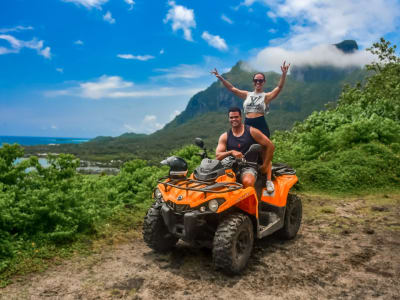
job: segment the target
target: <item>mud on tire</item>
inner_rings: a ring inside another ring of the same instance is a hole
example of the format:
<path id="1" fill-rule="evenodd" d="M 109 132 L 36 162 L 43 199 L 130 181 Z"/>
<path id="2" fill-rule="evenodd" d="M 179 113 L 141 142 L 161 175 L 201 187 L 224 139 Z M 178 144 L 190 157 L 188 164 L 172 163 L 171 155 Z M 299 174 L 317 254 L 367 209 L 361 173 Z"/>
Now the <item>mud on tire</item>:
<path id="1" fill-rule="evenodd" d="M 296 236 L 301 224 L 302 216 L 302 206 L 301 199 L 297 196 L 293 194 L 288 194 L 287 205 L 284 218 L 284 227 L 277 232 L 279 237 L 287 240 L 292 239 Z"/>
<path id="2" fill-rule="evenodd" d="M 143 229 L 143 238 L 147 245 L 152 249 L 158 252 L 166 252 L 172 249 L 175 245 L 179 239 L 170 233 L 167 227 L 164 222 L 163 218 L 161 214 L 161 203 L 155 202 L 148 211 L 146 216 L 144 220 Z"/>
<path id="3" fill-rule="evenodd" d="M 219 225 L 216 231 L 213 242 L 213 262 L 215 267 L 229 274 L 238 274 L 245 268 L 253 248 L 254 236 L 253 226 L 252 222 L 248 216 L 241 213 L 235 213 L 225 218 Z"/>

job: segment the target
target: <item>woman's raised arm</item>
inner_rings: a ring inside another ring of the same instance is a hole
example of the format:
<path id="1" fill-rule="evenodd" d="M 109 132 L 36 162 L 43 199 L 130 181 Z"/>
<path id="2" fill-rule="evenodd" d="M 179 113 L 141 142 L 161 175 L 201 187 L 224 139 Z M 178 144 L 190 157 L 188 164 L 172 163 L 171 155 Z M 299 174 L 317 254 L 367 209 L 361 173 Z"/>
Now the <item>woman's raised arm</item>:
<path id="1" fill-rule="evenodd" d="M 247 91 L 241 90 L 240 90 L 235 87 L 228 81 L 221 76 L 218 72 L 216 68 L 214 68 L 214 70 L 210 72 L 210 73 L 215 75 L 223 84 L 226 88 L 237 96 L 242 99 L 246 99 L 247 95 Z"/>
<path id="2" fill-rule="evenodd" d="M 276 98 L 283 88 L 288 70 L 290 66 L 290 62 L 288 65 L 285 65 L 286 61 L 284 61 L 282 66 L 281 67 L 282 74 L 279 82 L 277 87 L 270 92 L 266 94 L 266 97 L 265 102 L 268 103 L 274 99 Z"/>

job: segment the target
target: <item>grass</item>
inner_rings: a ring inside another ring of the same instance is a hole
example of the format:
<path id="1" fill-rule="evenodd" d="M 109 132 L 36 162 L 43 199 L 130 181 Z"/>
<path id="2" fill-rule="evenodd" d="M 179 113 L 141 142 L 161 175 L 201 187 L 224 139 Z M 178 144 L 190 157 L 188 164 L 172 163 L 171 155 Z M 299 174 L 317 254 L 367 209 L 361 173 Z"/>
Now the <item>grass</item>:
<path id="1" fill-rule="evenodd" d="M 4 287 L 16 280 L 17 281 L 27 274 L 45 271 L 49 266 L 61 264 L 64 260 L 79 256 L 90 259 L 91 254 L 98 253 L 109 247 L 114 247 L 119 244 L 123 244 L 138 238 L 142 235 L 139 230 L 143 221 L 146 211 L 142 210 L 133 211 L 126 209 L 116 212 L 111 219 L 98 225 L 96 234 L 90 235 L 81 235 L 72 243 L 57 246 L 53 244 L 46 244 L 39 246 L 33 243 L 30 246 L 19 253 L 10 261 L 8 268 L 0 274 L 0 288 Z M 98 262 L 93 260 L 93 265 Z"/>
<path id="2" fill-rule="evenodd" d="M 305 225 L 317 225 L 316 229 L 326 233 L 345 234 L 352 232 L 355 227 L 360 228 L 364 228 L 365 233 L 374 230 L 379 230 L 400 231 L 400 223 L 399 219 L 400 213 L 400 192 L 389 192 L 377 192 L 372 194 L 354 195 L 329 195 L 318 193 L 301 193 L 300 195 L 303 201 L 303 217 Z"/>

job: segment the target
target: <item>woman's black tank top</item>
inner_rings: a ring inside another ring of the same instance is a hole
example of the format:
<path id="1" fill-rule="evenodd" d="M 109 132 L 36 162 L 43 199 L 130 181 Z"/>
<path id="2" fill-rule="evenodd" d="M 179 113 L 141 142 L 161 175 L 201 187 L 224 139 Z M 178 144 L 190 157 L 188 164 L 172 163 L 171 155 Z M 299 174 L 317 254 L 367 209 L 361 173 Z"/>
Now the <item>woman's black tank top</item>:
<path id="1" fill-rule="evenodd" d="M 244 125 L 245 129 L 244 128 L 244 133 L 239 137 L 234 136 L 231 128 L 227 133 L 228 137 L 227 142 L 227 151 L 234 150 L 238 151 L 244 154 L 245 154 L 251 145 L 257 143 L 253 138 L 250 133 L 250 126 L 246 125 Z"/>

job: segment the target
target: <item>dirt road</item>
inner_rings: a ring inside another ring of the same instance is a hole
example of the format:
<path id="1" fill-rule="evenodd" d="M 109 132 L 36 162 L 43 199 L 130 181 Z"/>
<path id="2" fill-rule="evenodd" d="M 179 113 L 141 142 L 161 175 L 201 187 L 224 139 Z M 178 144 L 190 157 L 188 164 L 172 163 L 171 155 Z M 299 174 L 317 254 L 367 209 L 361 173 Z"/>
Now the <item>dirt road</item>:
<path id="1" fill-rule="evenodd" d="M 180 242 L 171 254 L 165 255 L 156 254 L 145 245 L 140 236 L 132 241 L 109 246 L 100 253 L 85 257 L 78 257 L 64 262 L 60 265 L 51 267 L 45 272 L 24 277 L 0 291 L 0 299 L 203 299 L 400 299 L 400 195 L 394 196 L 387 196 L 340 200 L 327 199 L 314 196 L 303 196 L 303 203 L 305 211 L 304 221 L 297 238 L 293 241 L 283 242 L 272 237 L 257 241 L 248 267 L 241 276 L 229 277 L 213 269 L 210 250 L 195 249 L 186 244 Z"/>

